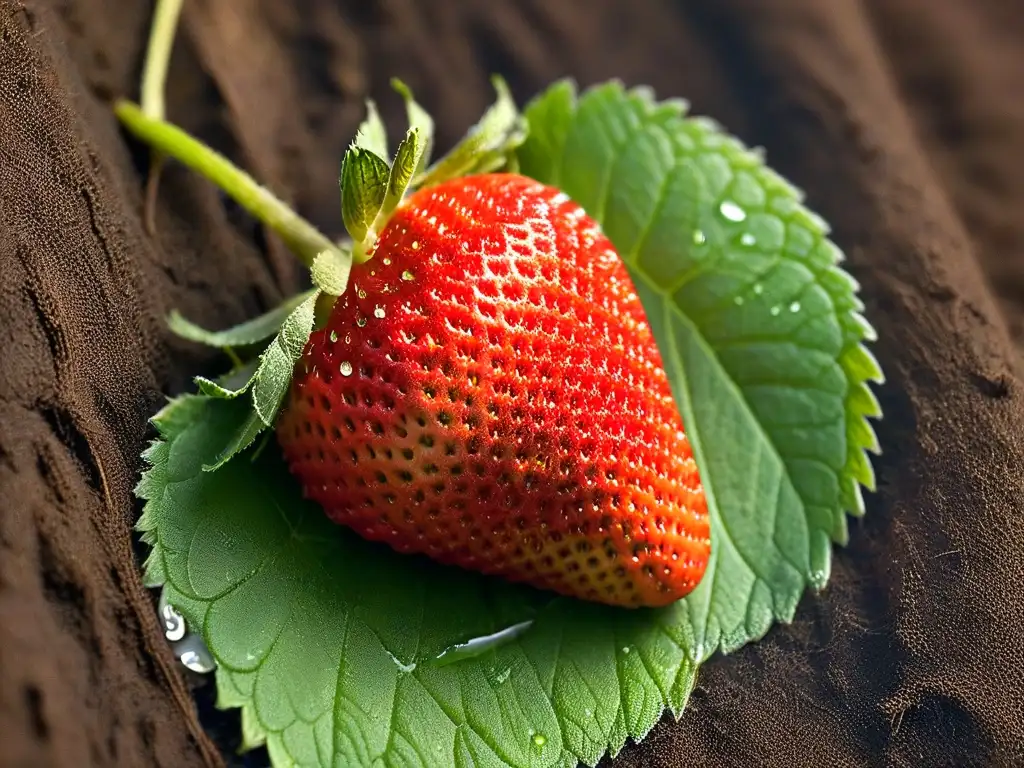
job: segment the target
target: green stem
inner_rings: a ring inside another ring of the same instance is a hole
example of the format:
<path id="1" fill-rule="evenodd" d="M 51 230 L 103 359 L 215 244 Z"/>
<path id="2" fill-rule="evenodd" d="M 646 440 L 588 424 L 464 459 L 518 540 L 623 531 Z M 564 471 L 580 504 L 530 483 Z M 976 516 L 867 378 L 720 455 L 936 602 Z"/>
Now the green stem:
<path id="1" fill-rule="evenodd" d="M 164 94 L 170 57 L 178 20 L 184 0 L 158 0 L 153 19 L 143 71 L 140 101 L 142 111 L 151 118 L 160 119 L 165 118 L 165 105 Z"/>
<path id="2" fill-rule="evenodd" d="M 213 182 L 255 217 L 279 235 L 302 262 L 309 268 L 319 252 L 334 251 L 347 260 L 347 254 L 295 211 L 222 155 L 168 122 L 147 116 L 139 106 L 127 100 L 119 100 L 115 105 L 115 112 L 128 131 L 157 150 L 191 168 Z"/>

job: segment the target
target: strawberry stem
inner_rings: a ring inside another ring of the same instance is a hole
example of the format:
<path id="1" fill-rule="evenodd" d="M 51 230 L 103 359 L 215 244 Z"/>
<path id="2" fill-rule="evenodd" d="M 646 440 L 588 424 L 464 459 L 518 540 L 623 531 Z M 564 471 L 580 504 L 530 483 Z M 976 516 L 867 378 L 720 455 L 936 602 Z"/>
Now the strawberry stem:
<path id="1" fill-rule="evenodd" d="M 169 62 L 177 25 L 184 0 L 158 0 L 155 10 L 143 69 L 140 100 L 142 111 L 151 118 L 165 119 L 165 108 L 164 89 L 166 82 Z"/>
<path id="2" fill-rule="evenodd" d="M 200 173 L 219 187 L 256 218 L 280 236 L 294 253 L 307 267 L 311 267 L 316 256 L 323 251 L 329 251 L 346 261 L 350 256 L 291 208 L 221 154 L 170 123 L 147 115 L 138 105 L 127 100 L 119 100 L 115 105 L 115 113 L 129 132 L 155 149 Z"/>
<path id="3" fill-rule="evenodd" d="M 158 0 L 154 14 L 143 69 L 140 102 L 143 112 L 151 118 L 163 119 L 166 111 L 164 93 L 170 57 L 183 0 Z M 155 203 L 164 156 L 155 150 L 151 155 L 144 202 L 144 216 L 145 228 L 150 235 L 155 234 Z"/>

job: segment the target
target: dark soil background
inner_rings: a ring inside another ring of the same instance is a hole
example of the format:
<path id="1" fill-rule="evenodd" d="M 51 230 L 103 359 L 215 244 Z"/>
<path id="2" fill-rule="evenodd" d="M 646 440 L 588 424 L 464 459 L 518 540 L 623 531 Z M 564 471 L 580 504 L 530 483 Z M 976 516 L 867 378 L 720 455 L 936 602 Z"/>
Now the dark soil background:
<path id="1" fill-rule="evenodd" d="M 707 665 L 681 722 L 663 721 L 641 746 L 629 746 L 613 766 L 1024 766 L 1024 396 L 1018 376 L 1024 335 L 1024 8 L 1019 0 L 827 0 L 186 0 L 169 86 L 169 117 L 231 155 L 332 234 L 340 234 L 336 169 L 369 94 L 377 97 L 391 125 L 401 125 L 402 105 L 386 88 L 391 75 L 403 77 L 438 118 L 441 144 L 451 144 L 491 101 L 488 72 L 502 72 L 522 102 L 556 77 L 571 75 L 584 84 L 614 77 L 686 99 L 752 144 L 766 146 L 769 163 L 808 192 L 809 205 L 830 220 L 882 338 L 874 348 L 887 372 L 878 492 L 837 559 L 828 591 L 803 601 L 795 622 L 745 650 Z M 127 0 L 0 0 L 0 766 L 216 766 L 223 760 L 213 739 L 232 723 L 200 723 L 189 686 L 162 639 L 150 595 L 142 588 L 130 531 L 139 509 L 131 496 L 150 413 L 210 358 L 170 338 L 160 319 L 173 306 L 208 326 L 222 327 L 256 314 L 295 288 L 298 275 L 288 254 L 198 177 L 172 165 L 163 176 L 154 237 L 146 236 L 140 215 L 147 155 L 120 132 L 108 104 L 118 94 L 135 97 L 152 3 Z"/>

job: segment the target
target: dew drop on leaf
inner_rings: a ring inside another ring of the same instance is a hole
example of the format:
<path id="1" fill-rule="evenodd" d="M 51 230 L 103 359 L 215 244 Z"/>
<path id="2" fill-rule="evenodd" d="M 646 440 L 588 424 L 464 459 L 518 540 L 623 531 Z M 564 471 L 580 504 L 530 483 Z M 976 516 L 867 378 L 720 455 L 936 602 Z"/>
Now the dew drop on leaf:
<path id="1" fill-rule="evenodd" d="M 753 234 L 746 232 L 741 235 L 740 241 L 743 246 L 750 247 L 754 246 L 756 243 L 756 239 Z"/>
<path id="2" fill-rule="evenodd" d="M 692 238 L 694 245 L 701 245 L 706 244 L 707 238 L 702 229 L 698 229 L 694 230 Z"/>
<path id="3" fill-rule="evenodd" d="M 533 743 L 537 748 L 541 748 L 547 743 L 547 737 L 542 733 L 535 733 L 532 738 Z"/>
<path id="4" fill-rule="evenodd" d="M 206 674 L 213 671 L 216 667 L 216 663 L 211 654 L 199 636 L 195 635 L 189 635 L 180 643 L 176 646 L 175 650 L 181 663 L 189 670 L 201 674 Z"/>
<path id="5" fill-rule="evenodd" d="M 172 642 L 176 642 L 184 638 L 187 628 L 184 617 L 171 605 L 167 602 L 164 594 L 162 592 L 159 607 L 159 612 L 164 628 L 164 633 L 167 640 Z"/>
<path id="6" fill-rule="evenodd" d="M 734 202 L 730 201 L 723 201 L 719 208 L 721 215 L 728 220 L 734 222 L 743 222 L 746 218 L 746 212 L 738 205 Z"/>
<path id="7" fill-rule="evenodd" d="M 780 308 L 777 304 L 776 306 L 772 306 L 769 311 L 772 316 L 777 316 L 779 315 L 781 311 L 781 306 Z"/>
<path id="8" fill-rule="evenodd" d="M 801 305 L 799 301 L 795 301 L 790 304 L 789 308 L 790 312 L 794 313 L 798 313 L 801 309 Z"/>

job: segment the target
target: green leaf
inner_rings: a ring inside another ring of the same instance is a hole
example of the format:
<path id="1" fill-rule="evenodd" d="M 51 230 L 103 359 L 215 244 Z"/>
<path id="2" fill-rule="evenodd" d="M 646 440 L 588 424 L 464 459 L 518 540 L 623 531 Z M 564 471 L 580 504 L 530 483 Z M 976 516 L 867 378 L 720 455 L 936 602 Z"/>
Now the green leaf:
<path id="1" fill-rule="evenodd" d="M 727 652 L 762 636 L 775 620 L 790 621 L 805 587 L 823 588 L 830 570 L 830 543 L 847 540 L 846 513 L 863 514 L 860 486 L 873 487 L 873 475 L 865 451 L 879 448 L 867 418 L 881 414 L 866 382 L 883 380 L 880 368 L 862 343 L 874 338 L 855 293 L 856 283 L 838 267 L 842 253 L 827 237 L 827 225 L 801 205 L 801 194 L 708 119 L 685 119 L 682 101 L 656 103 L 648 89 L 625 91 L 617 82 L 593 89 L 578 100 L 570 83 L 560 83 L 529 105 L 530 137 L 519 153 L 523 173 L 562 189 L 598 220 L 629 268 L 657 341 L 702 474 L 712 518 L 712 561 L 700 587 L 684 601 L 699 659 L 719 648 Z"/>
<path id="2" fill-rule="evenodd" d="M 503 167 L 515 149 L 525 140 L 527 133 L 527 123 L 519 111 L 504 80 L 497 76 L 491 79 L 497 93 L 497 100 L 461 142 L 430 168 L 414 183 L 418 187 L 430 186 L 452 178 L 477 173 L 485 173 L 495 171 Z"/>
<path id="3" fill-rule="evenodd" d="M 386 129 L 377 109 L 375 102 L 367 99 L 366 105 L 367 115 L 357 132 L 354 142 L 355 146 L 366 150 L 381 158 L 387 158 L 389 154 L 387 144 Z"/>
<path id="4" fill-rule="evenodd" d="M 275 765 L 321 766 L 424 765 L 572 766 L 595 763 L 605 751 L 618 752 L 630 735 L 640 739 L 660 717 L 664 706 L 679 714 L 693 688 L 695 668 L 683 605 L 657 610 L 621 610 L 560 598 L 395 552 L 330 523 L 316 505 L 304 501 L 276 450 L 236 457 L 214 474 L 202 471 L 220 437 L 226 409 L 238 402 L 189 395 L 173 402 L 155 419 L 161 436 L 145 454 L 149 466 L 136 492 L 147 502 L 138 527 L 153 550 L 146 564 L 148 585 L 163 584 L 168 599 L 202 635 L 217 660 L 218 704 L 241 708 L 245 742 L 251 746 L 266 742 Z M 504 642 L 477 643 L 476 653 L 466 652 L 467 641 L 508 630 Z"/>
<path id="5" fill-rule="evenodd" d="M 392 86 L 404 99 L 406 106 L 409 128 L 417 130 L 421 151 L 413 176 L 420 176 L 425 170 L 430 161 L 433 148 L 435 128 L 433 118 L 414 99 L 411 89 L 401 80 L 394 78 L 391 82 Z"/>
<path id="6" fill-rule="evenodd" d="M 279 331 L 287 316 L 309 296 L 312 292 L 305 292 L 289 298 L 273 309 L 262 315 L 227 329 L 219 331 L 207 330 L 187 320 L 176 309 L 169 312 L 168 324 L 172 332 L 185 339 L 217 348 L 230 348 L 254 344 L 272 337 Z"/>
<path id="7" fill-rule="evenodd" d="M 382 158 L 369 150 L 353 145 L 347 152 L 343 160 L 340 181 L 343 219 L 347 230 L 355 243 L 361 243 L 366 239 L 382 206 L 386 192 L 390 171 L 388 163 Z"/>

